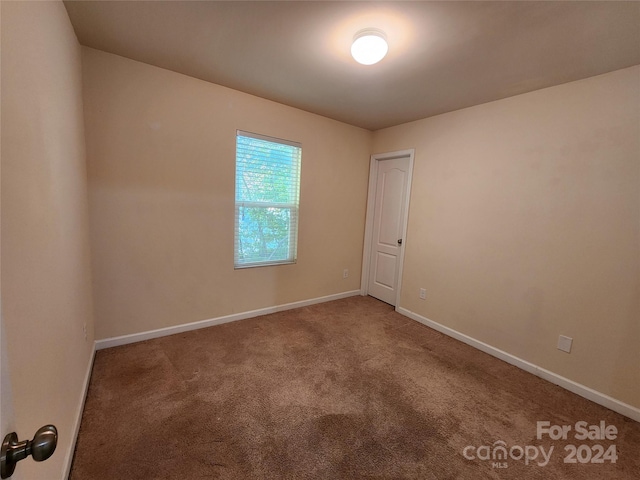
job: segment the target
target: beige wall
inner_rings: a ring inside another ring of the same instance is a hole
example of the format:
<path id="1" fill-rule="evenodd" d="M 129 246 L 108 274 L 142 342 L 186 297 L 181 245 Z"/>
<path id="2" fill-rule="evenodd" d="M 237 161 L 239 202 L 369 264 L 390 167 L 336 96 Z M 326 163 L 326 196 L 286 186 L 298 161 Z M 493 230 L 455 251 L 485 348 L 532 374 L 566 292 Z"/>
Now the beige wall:
<path id="1" fill-rule="evenodd" d="M 2 2 L 2 77 L 1 226 L 2 236 L 1 267 L 3 323 L 13 398 L 14 425 L 21 440 L 30 439 L 38 428 L 51 422 L 59 428 L 59 447 L 50 459 L 40 465 L 29 459 L 18 464 L 17 472 L 25 479 L 47 479 L 62 478 L 66 462 L 70 459 L 74 427 L 81 404 L 84 380 L 93 347 L 93 329 L 87 211 L 87 200 L 81 78 L 81 52 L 62 2 Z M 87 323 L 88 339 L 84 338 L 82 326 Z"/>
<path id="2" fill-rule="evenodd" d="M 416 151 L 401 302 L 404 308 L 634 406 L 640 406 L 640 66 L 607 74 L 375 132 L 373 150 L 377 153 L 415 147 Z M 556 349 L 559 333 L 574 338 L 571 355 Z M 420 287 L 427 288 L 427 301 L 417 298 Z"/>
<path id="3" fill-rule="evenodd" d="M 101 339 L 191 322 L 359 289 L 371 132 L 159 68 L 83 47 L 84 100 L 90 197 L 91 233 L 97 338 Z M 298 264 L 233 271 L 235 160 L 235 135 L 237 129 L 298 141 L 303 144 Z M 344 267 L 351 271 L 348 279 L 341 278 Z"/>

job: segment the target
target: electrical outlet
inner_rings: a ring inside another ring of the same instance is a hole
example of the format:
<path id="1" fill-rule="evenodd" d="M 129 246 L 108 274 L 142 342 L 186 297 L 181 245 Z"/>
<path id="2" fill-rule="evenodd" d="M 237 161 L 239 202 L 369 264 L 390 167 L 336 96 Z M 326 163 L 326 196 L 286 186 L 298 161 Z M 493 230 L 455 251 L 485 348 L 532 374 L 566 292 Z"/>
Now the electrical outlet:
<path id="1" fill-rule="evenodd" d="M 426 289 L 424 288 L 420 288 L 419 294 L 419 298 L 423 300 L 427 299 L 426 298 Z"/>
<path id="2" fill-rule="evenodd" d="M 558 349 L 567 353 L 570 353 L 573 339 L 570 337 L 560 335 L 558 341 L 557 347 Z"/>
<path id="3" fill-rule="evenodd" d="M 87 326 L 85 322 L 83 325 L 83 331 L 85 342 L 87 339 Z"/>
<path id="4" fill-rule="evenodd" d="M 349 270 L 348 269 L 344 269 L 343 272 L 343 279 L 344 279 L 348 278 L 349 274 Z"/>

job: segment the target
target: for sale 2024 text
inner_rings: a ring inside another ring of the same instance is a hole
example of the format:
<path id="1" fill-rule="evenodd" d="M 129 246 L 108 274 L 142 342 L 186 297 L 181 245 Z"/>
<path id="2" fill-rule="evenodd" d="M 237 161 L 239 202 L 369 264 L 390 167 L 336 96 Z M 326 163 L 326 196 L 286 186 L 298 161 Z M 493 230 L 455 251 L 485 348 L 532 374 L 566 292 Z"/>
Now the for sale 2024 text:
<path id="1" fill-rule="evenodd" d="M 568 440 L 570 433 L 572 433 L 575 440 L 583 441 L 587 440 L 598 441 L 614 441 L 617 437 L 618 431 L 615 425 L 606 425 L 606 421 L 600 421 L 600 424 L 591 425 L 584 421 L 577 422 L 573 425 L 552 425 L 547 421 L 537 421 L 537 439 L 541 440 L 546 436 L 553 440 Z M 564 463 L 606 463 L 604 462 L 616 463 L 618 457 L 615 444 L 610 445 L 606 448 L 600 444 L 589 445 L 585 444 L 578 445 L 569 444 L 563 448 L 568 453 L 564 458 Z"/>

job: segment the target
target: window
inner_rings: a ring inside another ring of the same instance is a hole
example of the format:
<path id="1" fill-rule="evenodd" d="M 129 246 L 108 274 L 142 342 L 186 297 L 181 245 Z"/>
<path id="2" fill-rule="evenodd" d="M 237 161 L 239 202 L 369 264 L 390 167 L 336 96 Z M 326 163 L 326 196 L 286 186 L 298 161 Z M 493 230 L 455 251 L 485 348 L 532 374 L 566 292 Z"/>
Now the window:
<path id="1" fill-rule="evenodd" d="M 301 148 L 299 143 L 238 131 L 236 141 L 235 236 L 234 248 L 235 252 L 234 261 L 235 268 L 240 268 L 267 265 L 295 263 L 297 258 L 297 242 Z"/>

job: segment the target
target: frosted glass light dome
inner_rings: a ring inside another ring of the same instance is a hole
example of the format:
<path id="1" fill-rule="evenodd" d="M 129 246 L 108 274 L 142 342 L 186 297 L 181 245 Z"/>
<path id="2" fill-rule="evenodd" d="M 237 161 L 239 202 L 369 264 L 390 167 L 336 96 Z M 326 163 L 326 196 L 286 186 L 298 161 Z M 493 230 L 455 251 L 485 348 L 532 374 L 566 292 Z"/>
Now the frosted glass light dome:
<path id="1" fill-rule="evenodd" d="M 385 57 L 388 51 L 388 46 L 383 32 L 376 29 L 364 29 L 355 34 L 351 49 L 352 57 L 359 63 L 365 65 L 371 65 L 377 63 Z"/>

